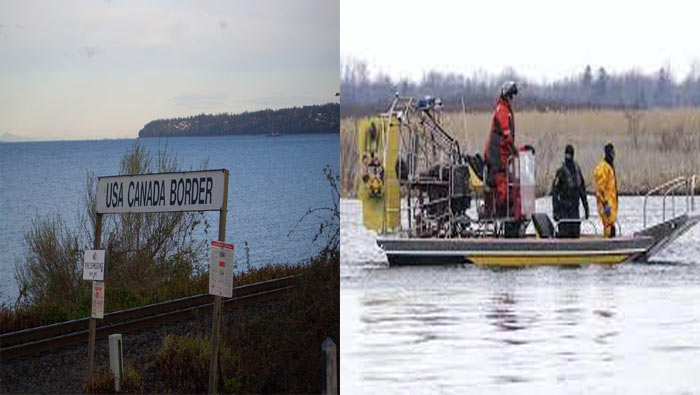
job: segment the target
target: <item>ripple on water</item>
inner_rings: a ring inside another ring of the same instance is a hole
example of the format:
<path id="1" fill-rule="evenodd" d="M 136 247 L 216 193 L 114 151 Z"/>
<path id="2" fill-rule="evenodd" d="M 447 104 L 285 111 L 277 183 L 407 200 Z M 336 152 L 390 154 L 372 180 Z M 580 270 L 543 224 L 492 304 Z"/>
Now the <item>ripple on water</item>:
<path id="1" fill-rule="evenodd" d="M 619 392 L 652 392 L 691 393 L 700 387 L 700 376 L 696 373 L 700 352 L 700 310 L 694 301 L 700 300 L 700 226 L 672 244 L 662 260 L 647 264 L 626 264 L 612 267 L 586 266 L 571 268 L 541 267 L 502 270 L 471 266 L 387 268 L 386 258 L 375 242 L 377 236 L 361 227 L 359 202 L 343 200 L 341 204 L 341 336 L 346 346 L 341 347 L 341 391 L 355 393 L 476 393 L 501 391 L 527 393 L 597 392 L 604 388 Z M 621 213 L 625 233 L 641 229 L 641 221 L 630 217 L 638 215 L 638 198 L 624 198 Z M 651 200 L 650 207 L 654 213 L 656 203 Z"/>

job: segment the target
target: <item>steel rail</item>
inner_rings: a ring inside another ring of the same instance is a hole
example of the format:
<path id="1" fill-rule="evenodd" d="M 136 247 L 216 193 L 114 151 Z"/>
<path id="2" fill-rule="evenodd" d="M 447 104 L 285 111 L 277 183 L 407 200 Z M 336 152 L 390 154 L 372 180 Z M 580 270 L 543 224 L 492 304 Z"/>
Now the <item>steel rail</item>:
<path id="1" fill-rule="evenodd" d="M 665 188 L 669 188 L 676 183 L 680 183 L 684 181 L 686 177 L 679 176 L 660 185 L 652 189 L 645 194 L 643 204 L 643 228 L 646 228 L 647 218 L 647 201 L 650 196 L 659 191 Z M 665 210 L 665 196 L 664 198 L 664 212 Z"/>
<path id="2" fill-rule="evenodd" d="M 97 338 L 105 338 L 116 331 L 127 332 L 162 325 L 167 323 L 196 318 L 200 313 L 211 309 L 213 304 L 211 295 L 204 294 L 106 314 L 97 330 Z M 0 336 L 0 360 L 4 362 L 11 359 L 76 344 L 87 341 L 89 318 L 76 320 L 8 333 Z M 239 307 L 277 299 L 294 286 L 300 275 L 296 275 L 278 279 L 265 281 L 234 288 L 233 297 L 222 301 L 226 308 Z"/>
<path id="3" fill-rule="evenodd" d="M 115 312 L 105 314 L 104 319 L 99 322 L 101 326 L 109 325 L 120 322 L 158 314 L 179 309 L 205 304 L 211 302 L 211 295 L 205 294 L 196 295 Z M 64 322 L 7 333 L 0 335 L 0 346 L 5 347 L 31 341 L 86 329 L 89 323 L 89 318 L 83 318 Z M 288 285 L 296 280 L 299 275 L 295 275 L 272 280 L 268 280 L 233 288 L 233 296 L 239 296 L 282 285 Z"/>

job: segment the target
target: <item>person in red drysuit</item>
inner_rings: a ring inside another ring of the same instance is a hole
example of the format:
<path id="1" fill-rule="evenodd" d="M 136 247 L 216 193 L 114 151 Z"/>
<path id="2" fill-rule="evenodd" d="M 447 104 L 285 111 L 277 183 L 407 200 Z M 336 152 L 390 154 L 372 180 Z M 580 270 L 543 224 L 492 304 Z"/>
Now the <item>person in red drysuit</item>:
<path id="1" fill-rule="evenodd" d="M 508 215 L 507 198 L 507 173 L 508 159 L 517 153 L 515 142 L 514 116 L 511 106 L 512 99 L 518 92 L 518 88 L 514 81 L 507 81 L 502 85 L 500 94 L 492 120 L 491 130 L 486 144 L 484 156 L 487 168 L 486 181 L 488 186 L 492 188 L 491 201 L 491 208 L 495 208 L 495 216 L 504 216 Z M 511 197 L 511 204 L 514 197 Z"/>

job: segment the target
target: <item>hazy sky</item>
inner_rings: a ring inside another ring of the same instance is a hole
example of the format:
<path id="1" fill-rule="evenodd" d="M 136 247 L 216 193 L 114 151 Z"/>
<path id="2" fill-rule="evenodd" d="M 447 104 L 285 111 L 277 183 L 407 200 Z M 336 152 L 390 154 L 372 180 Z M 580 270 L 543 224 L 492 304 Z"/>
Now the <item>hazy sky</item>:
<path id="1" fill-rule="evenodd" d="M 511 66 L 519 73 L 537 81 L 550 81 L 580 73 L 588 63 L 595 69 L 602 66 L 611 71 L 625 71 L 634 68 L 644 73 L 655 72 L 662 66 L 669 66 L 676 79 L 684 78 L 693 66 L 700 72 L 700 1 L 640 1 L 594 0 L 578 1 L 548 0 L 450 1 L 446 0 L 412 1 L 341 0 L 341 57 L 343 62 L 350 58 L 365 60 L 374 74 L 384 72 L 395 78 L 420 79 L 427 70 L 462 73 L 468 75 L 481 70 L 494 75 Z"/>
<path id="2" fill-rule="evenodd" d="M 145 124 L 153 119 L 209 113 L 232 112 L 332 102 L 339 86 L 339 3 L 333 0 L 255 1 L 63 1 L 0 1 L 0 135 L 7 132 L 27 137 L 67 139 L 134 137 Z"/>

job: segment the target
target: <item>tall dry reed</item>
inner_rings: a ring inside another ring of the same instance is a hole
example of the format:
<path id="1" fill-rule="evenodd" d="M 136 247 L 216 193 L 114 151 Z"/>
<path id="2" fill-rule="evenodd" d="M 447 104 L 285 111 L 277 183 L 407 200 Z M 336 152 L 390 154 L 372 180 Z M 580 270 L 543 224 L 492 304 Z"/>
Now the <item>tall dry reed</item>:
<path id="1" fill-rule="evenodd" d="M 682 175 L 700 174 L 700 109 L 645 110 L 633 113 L 617 110 L 589 110 L 558 112 L 539 112 L 535 111 L 519 112 L 515 109 L 516 145 L 530 144 L 536 148 L 537 174 L 537 191 L 539 195 L 548 193 L 556 169 L 562 164 L 565 144 L 572 144 L 575 148 L 575 157 L 585 176 L 588 189 L 592 191 L 592 171 L 603 156 L 603 147 L 609 141 L 617 147 L 616 167 L 619 189 L 623 194 L 641 194 L 674 177 Z M 489 132 L 492 114 L 485 112 L 468 113 L 454 112 L 443 115 L 443 126 L 460 141 L 460 146 L 470 153 L 482 152 Z M 355 118 L 346 118 L 341 121 L 341 175 L 342 195 L 349 198 L 355 195 L 357 162 Z M 636 119 L 636 124 L 631 123 L 631 119 Z"/>

